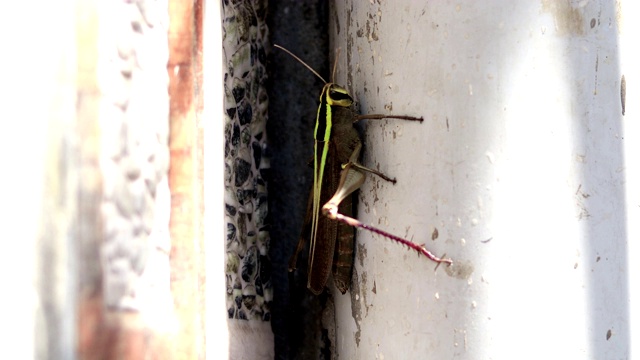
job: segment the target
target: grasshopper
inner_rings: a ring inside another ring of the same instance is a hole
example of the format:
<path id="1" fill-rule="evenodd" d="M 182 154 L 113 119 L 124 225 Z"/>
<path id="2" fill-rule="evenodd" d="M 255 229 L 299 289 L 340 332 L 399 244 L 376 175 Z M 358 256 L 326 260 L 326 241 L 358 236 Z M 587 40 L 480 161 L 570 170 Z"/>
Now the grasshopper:
<path id="1" fill-rule="evenodd" d="M 314 134 L 314 179 L 307 206 L 307 211 L 302 232 L 297 247 L 289 262 L 289 271 L 295 271 L 298 253 L 303 250 L 306 239 L 310 240 L 307 287 L 316 295 L 322 293 L 332 271 L 336 287 L 344 294 L 349 288 L 353 263 L 355 228 L 365 229 L 407 246 L 435 262 L 451 264 L 452 260 L 435 256 L 423 246 L 363 223 L 353 217 L 353 194 L 363 183 L 367 172 L 395 184 L 396 180 L 391 178 L 376 170 L 368 168 L 358 162 L 362 146 L 360 136 L 353 124 L 362 120 L 397 119 L 422 122 L 424 118 L 396 115 L 375 114 L 357 115 L 353 107 L 353 99 L 345 88 L 332 82 L 328 83 L 317 72 L 288 50 L 278 45 L 274 45 L 297 60 L 325 83 L 320 95 Z"/>

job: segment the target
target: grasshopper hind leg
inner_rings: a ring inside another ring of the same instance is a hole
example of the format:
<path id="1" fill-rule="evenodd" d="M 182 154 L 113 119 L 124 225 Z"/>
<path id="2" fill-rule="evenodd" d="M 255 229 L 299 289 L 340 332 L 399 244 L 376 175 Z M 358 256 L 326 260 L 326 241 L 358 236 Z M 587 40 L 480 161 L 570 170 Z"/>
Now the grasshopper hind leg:
<path id="1" fill-rule="evenodd" d="M 342 171 L 340 183 L 338 189 L 332 198 L 322 207 L 322 214 L 330 219 L 335 220 L 353 227 L 367 230 L 406 246 L 420 254 L 435 262 L 440 263 L 452 264 L 452 259 L 438 257 L 425 248 L 423 245 L 419 245 L 367 224 L 365 224 L 350 216 L 341 213 L 340 204 L 346 198 L 361 186 L 364 181 L 365 173 L 351 162 L 346 165 Z"/>

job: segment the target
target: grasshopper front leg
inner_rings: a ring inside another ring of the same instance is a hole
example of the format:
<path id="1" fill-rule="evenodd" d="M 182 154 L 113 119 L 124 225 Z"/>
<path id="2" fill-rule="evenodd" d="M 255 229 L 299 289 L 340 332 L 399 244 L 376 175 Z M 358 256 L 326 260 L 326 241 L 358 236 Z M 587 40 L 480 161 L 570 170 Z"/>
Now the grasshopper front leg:
<path id="1" fill-rule="evenodd" d="M 423 246 L 414 243 L 367 224 L 365 224 L 354 218 L 342 214 L 338 211 L 340 203 L 348 196 L 349 196 L 363 184 L 365 177 L 365 171 L 381 176 L 382 178 L 395 183 L 395 179 L 390 179 L 379 172 L 365 167 L 357 163 L 361 147 L 359 144 L 354 151 L 348 163 L 344 165 L 341 176 L 338 188 L 333 196 L 322 208 L 323 215 L 333 220 L 339 221 L 353 227 L 365 229 L 407 246 L 420 254 L 437 263 L 442 263 L 453 264 L 451 259 L 438 257 L 432 253 Z"/>

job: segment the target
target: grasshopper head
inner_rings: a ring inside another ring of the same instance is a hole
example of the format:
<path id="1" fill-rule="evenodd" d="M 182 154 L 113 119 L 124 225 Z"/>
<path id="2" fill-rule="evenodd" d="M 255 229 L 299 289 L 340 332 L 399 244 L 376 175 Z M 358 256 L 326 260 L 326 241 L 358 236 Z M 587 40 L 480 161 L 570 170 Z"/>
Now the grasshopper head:
<path id="1" fill-rule="evenodd" d="M 347 107 L 351 106 L 353 102 L 353 98 L 349 94 L 347 90 L 340 86 L 334 83 L 327 83 L 323 92 L 326 94 L 326 101 L 328 105 L 334 106 Z"/>

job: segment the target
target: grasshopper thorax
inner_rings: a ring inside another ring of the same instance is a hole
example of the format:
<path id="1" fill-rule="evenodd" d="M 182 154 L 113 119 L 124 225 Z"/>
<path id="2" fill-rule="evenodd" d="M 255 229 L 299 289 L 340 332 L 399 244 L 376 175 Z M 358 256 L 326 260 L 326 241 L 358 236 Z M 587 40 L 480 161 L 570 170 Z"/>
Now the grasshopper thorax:
<path id="1" fill-rule="evenodd" d="M 327 83 L 323 88 L 322 93 L 320 99 L 321 103 L 324 100 L 329 105 L 333 106 L 348 107 L 352 105 L 353 99 L 350 95 L 347 90 L 340 86 L 334 83 Z"/>

